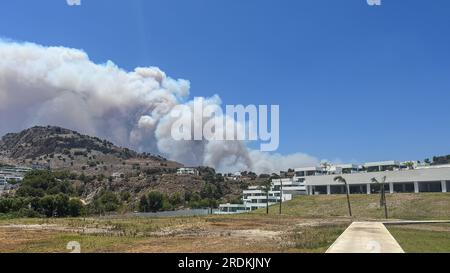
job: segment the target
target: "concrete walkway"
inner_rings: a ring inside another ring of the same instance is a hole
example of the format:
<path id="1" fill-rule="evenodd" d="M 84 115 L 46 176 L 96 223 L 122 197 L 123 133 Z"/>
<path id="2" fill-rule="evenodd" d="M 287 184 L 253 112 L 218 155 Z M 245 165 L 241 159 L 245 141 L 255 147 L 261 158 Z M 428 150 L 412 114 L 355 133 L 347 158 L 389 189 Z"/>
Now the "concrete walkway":
<path id="1" fill-rule="evenodd" d="M 395 239 L 381 222 L 353 222 L 330 247 L 325 253 L 404 253 L 403 250 Z"/>

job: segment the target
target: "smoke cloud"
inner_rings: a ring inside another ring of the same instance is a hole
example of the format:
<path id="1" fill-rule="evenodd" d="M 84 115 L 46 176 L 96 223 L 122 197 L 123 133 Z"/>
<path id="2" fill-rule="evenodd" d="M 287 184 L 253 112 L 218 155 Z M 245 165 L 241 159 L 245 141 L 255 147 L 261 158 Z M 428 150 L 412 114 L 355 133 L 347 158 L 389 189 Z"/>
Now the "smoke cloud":
<path id="1" fill-rule="evenodd" d="M 96 64 L 91 61 L 86 53 L 81 50 L 63 47 L 47 47 L 31 43 L 22 43 L 0 40 L 0 134 L 24 129 L 36 125 L 56 125 L 79 131 L 83 133 L 109 139 L 119 145 L 142 151 L 158 153 L 187 165 L 195 166 L 202 165 L 214 167 L 220 171 L 229 172 L 244 170 L 252 170 L 258 173 L 266 173 L 319 163 L 316 158 L 300 153 L 285 156 L 260 152 L 249 149 L 243 141 L 175 141 L 171 136 L 171 128 L 174 121 L 170 114 L 173 108 L 178 105 L 187 105 L 192 112 L 193 100 L 189 100 L 190 81 L 170 78 L 157 67 L 139 67 L 129 72 L 122 69 L 110 61 L 103 64 Z M 221 99 L 217 95 L 209 98 L 203 98 L 204 104 L 221 107 Z M 205 119 L 200 116 L 194 119 Z"/>

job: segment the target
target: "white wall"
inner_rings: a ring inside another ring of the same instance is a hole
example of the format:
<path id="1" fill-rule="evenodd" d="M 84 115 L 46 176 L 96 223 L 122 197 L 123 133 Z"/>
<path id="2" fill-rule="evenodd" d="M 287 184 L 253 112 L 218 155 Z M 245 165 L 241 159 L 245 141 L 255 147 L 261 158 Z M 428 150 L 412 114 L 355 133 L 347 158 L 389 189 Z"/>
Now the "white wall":
<path id="1" fill-rule="evenodd" d="M 437 168 L 421 169 L 409 170 L 395 171 L 379 172 L 365 173 L 343 174 L 341 176 L 346 179 L 348 184 L 365 184 L 372 183 L 371 179 L 375 177 L 379 180 L 384 176 L 386 176 L 386 183 L 394 182 L 392 183 L 408 182 L 443 181 L 450 180 L 450 168 Z M 311 186 L 336 185 L 342 185 L 342 184 L 333 180 L 336 175 L 324 175 L 322 176 L 314 176 L 306 177 L 305 180 L 306 185 Z"/>

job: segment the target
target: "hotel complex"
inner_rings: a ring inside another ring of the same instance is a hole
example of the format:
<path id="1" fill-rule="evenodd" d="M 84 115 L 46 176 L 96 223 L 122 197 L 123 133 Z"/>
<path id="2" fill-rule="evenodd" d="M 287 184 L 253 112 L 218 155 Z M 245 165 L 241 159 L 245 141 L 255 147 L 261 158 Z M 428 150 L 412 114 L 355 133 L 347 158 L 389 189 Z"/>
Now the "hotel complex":
<path id="1" fill-rule="evenodd" d="M 23 167 L 7 166 L 3 166 L 1 167 L 0 168 L 0 195 L 1 195 L 6 192 L 7 193 L 11 189 L 15 187 L 17 183 L 22 181 L 26 173 L 32 170 L 31 168 Z"/>
<path id="2" fill-rule="evenodd" d="M 347 181 L 349 194 L 370 194 L 379 193 L 380 189 L 380 185 L 372 181 L 373 178 L 381 182 L 385 176 L 385 191 L 391 193 L 447 192 L 450 191 L 450 165 L 443 165 L 433 166 L 408 163 L 401 163 L 397 161 L 383 161 L 366 163 L 362 165 L 350 164 L 318 166 L 299 168 L 295 169 L 295 173 L 292 178 L 273 179 L 270 190 L 268 194 L 269 202 L 269 206 L 277 203 L 291 200 L 294 196 L 299 195 L 344 194 L 346 193 L 344 184 L 333 180 L 337 176 L 341 176 Z M 219 208 L 218 214 L 240 213 L 266 207 L 267 199 L 267 193 L 259 187 L 253 186 L 243 191 L 242 204 L 222 204 Z"/>

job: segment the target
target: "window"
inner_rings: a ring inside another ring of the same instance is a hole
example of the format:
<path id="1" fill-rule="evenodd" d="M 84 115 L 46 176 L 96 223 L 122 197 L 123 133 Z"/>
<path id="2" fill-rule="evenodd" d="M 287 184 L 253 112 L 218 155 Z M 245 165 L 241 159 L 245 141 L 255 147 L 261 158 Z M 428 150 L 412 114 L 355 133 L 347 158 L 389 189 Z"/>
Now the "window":
<path id="1" fill-rule="evenodd" d="M 381 187 L 381 185 L 379 184 L 371 184 L 370 186 L 370 190 L 372 194 L 379 193 L 380 193 Z M 389 184 L 387 183 L 385 183 L 384 188 L 385 192 L 389 192 L 390 191 Z"/>
<path id="2" fill-rule="evenodd" d="M 345 186 L 343 185 L 332 185 L 331 187 L 330 185 L 330 190 L 331 194 L 344 194 L 345 192 Z"/>
<path id="3" fill-rule="evenodd" d="M 419 182 L 419 192 L 442 192 L 442 186 L 440 181 L 436 182 Z"/>
<path id="4" fill-rule="evenodd" d="M 367 185 L 365 184 L 360 184 L 358 185 L 351 185 L 349 186 L 351 195 L 352 194 L 367 194 Z"/>
<path id="5" fill-rule="evenodd" d="M 413 193 L 414 191 L 414 183 L 394 183 L 394 192 L 397 193 Z"/>
<path id="6" fill-rule="evenodd" d="M 313 189 L 313 193 L 316 194 L 327 194 L 327 186 L 314 186 Z"/>

